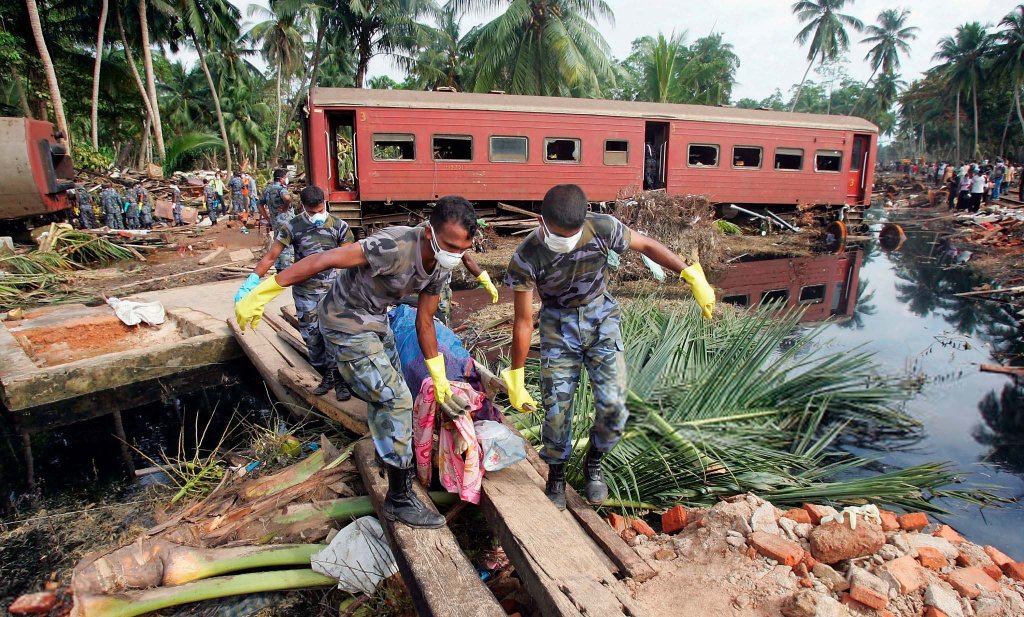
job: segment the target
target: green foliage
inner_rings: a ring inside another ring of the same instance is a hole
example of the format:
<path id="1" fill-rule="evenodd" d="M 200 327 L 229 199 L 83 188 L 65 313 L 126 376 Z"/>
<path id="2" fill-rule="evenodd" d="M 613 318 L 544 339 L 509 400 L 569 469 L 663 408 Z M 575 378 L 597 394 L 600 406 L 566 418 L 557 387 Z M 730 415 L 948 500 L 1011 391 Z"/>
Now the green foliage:
<path id="1" fill-rule="evenodd" d="M 223 141 L 216 135 L 200 133 L 189 133 L 176 137 L 167 143 L 164 164 L 164 173 L 187 169 L 188 165 L 194 162 L 201 156 L 206 153 L 223 148 Z"/>
<path id="2" fill-rule="evenodd" d="M 621 85 L 621 98 L 646 101 L 716 105 L 729 103 L 740 61 L 734 52 L 731 44 L 725 43 L 720 32 L 698 39 L 691 45 L 685 45 L 686 32 L 672 34 L 667 38 L 660 32 L 656 37 L 646 36 L 633 41 L 631 54 L 620 64 L 626 76 Z"/>
<path id="3" fill-rule="evenodd" d="M 108 169 L 112 166 L 113 162 L 112 158 L 109 154 L 93 149 L 90 142 L 83 138 L 74 140 L 72 146 L 72 158 L 75 168 L 79 170 L 87 170 L 97 172 L 101 172 Z"/>
<path id="4" fill-rule="evenodd" d="M 742 231 L 740 227 L 734 223 L 723 219 L 719 219 L 714 221 L 716 228 L 722 233 L 726 235 L 741 235 Z"/>

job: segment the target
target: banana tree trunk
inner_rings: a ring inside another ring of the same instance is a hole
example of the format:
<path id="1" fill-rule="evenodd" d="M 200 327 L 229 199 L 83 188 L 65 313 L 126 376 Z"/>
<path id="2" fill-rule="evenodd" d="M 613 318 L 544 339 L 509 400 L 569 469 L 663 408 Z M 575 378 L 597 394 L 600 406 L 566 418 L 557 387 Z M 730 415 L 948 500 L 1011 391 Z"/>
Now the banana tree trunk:
<path id="1" fill-rule="evenodd" d="M 120 38 L 126 56 L 126 60 L 137 87 L 147 113 L 147 118 L 152 119 L 153 115 L 152 106 L 144 84 L 137 68 L 125 31 L 121 14 L 115 4 L 115 14 L 117 21 Z"/>
<path id="2" fill-rule="evenodd" d="M 232 170 L 231 148 L 227 133 L 218 93 L 213 79 L 207 64 L 204 52 L 195 33 L 190 30 L 189 35 L 197 52 L 201 66 L 206 77 L 213 98 L 220 131 L 224 145 L 224 150 L 226 158 L 226 169 Z"/>
<path id="3" fill-rule="evenodd" d="M 161 119 L 156 91 L 155 80 L 148 27 L 147 6 L 147 0 L 139 0 L 138 5 L 143 59 L 149 97 L 151 102 L 153 129 L 156 139 L 157 149 L 162 162 L 165 152 Z"/>
<path id="4" fill-rule="evenodd" d="M 306 72 L 306 77 L 303 85 L 296 94 L 288 113 L 285 117 L 285 121 L 290 123 L 295 114 L 302 99 L 302 95 L 303 91 L 310 92 L 316 81 L 316 77 L 324 40 L 325 32 L 324 25 L 321 21 L 317 29 L 317 38 L 310 64 Z M 273 164 L 275 167 L 280 155 L 280 150 L 283 145 L 283 141 L 276 145 L 272 157 Z"/>
<path id="5" fill-rule="evenodd" d="M 71 138 L 66 121 L 63 104 L 55 71 L 43 34 L 37 6 L 35 0 L 26 0 L 26 4 L 32 33 L 44 68 L 50 93 L 51 101 L 53 107 L 58 130 L 62 132 L 64 136 L 60 141 L 68 145 Z"/>
<path id="6" fill-rule="evenodd" d="M 105 28 L 108 12 L 108 0 L 102 0 L 97 39 L 96 50 L 96 58 L 94 67 L 92 101 L 91 110 L 91 132 L 92 146 L 94 150 L 98 150 L 99 146 L 98 137 L 98 109 L 99 85 L 104 44 Z"/>
<path id="7" fill-rule="evenodd" d="M 813 65 L 814 59 L 811 59 L 798 87 L 798 90 L 794 99 L 794 101 L 791 107 L 790 112 L 794 112 L 798 104 L 806 78 L 810 70 Z"/>

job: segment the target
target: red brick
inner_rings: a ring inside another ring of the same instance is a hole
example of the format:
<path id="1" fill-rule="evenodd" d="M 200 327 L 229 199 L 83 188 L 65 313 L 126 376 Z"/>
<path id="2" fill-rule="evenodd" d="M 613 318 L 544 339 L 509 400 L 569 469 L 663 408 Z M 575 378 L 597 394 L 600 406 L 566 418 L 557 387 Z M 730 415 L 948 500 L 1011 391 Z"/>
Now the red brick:
<path id="1" fill-rule="evenodd" d="M 909 531 L 916 531 L 922 529 L 929 524 L 928 523 L 927 516 L 923 513 L 919 512 L 915 512 L 899 516 L 899 522 L 902 529 Z"/>
<path id="2" fill-rule="evenodd" d="M 959 544 L 966 541 L 961 535 L 948 525 L 941 525 L 932 535 L 945 539 L 954 544 Z"/>
<path id="3" fill-rule="evenodd" d="M 964 544 L 964 547 L 968 550 L 961 549 L 958 553 L 956 560 L 957 565 L 964 567 L 977 567 L 982 568 L 986 566 L 992 565 L 991 559 L 975 545 Z"/>
<path id="4" fill-rule="evenodd" d="M 814 587 L 814 583 L 809 578 L 805 577 L 799 580 L 799 585 L 806 588 L 812 588 Z"/>
<path id="5" fill-rule="evenodd" d="M 938 550 L 934 548 L 921 546 L 917 548 L 918 556 L 921 565 L 929 569 L 937 571 L 948 565 L 948 561 L 944 555 Z"/>
<path id="6" fill-rule="evenodd" d="M 925 608 L 924 617 L 949 617 L 946 613 L 934 607 L 929 606 Z"/>
<path id="7" fill-rule="evenodd" d="M 1005 565 L 1002 569 L 1005 575 L 1019 582 L 1024 582 L 1024 562 L 1012 562 Z"/>
<path id="8" fill-rule="evenodd" d="M 972 599 L 977 598 L 984 591 L 989 591 L 995 593 L 1000 590 L 1000 586 L 980 568 L 972 567 L 967 568 L 956 568 L 945 577 L 948 583 L 959 593 L 963 596 Z"/>
<path id="9" fill-rule="evenodd" d="M 816 525 L 820 523 L 822 517 L 829 515 L 836 513 L 835 509 L 828 506 L 824 506 L 804 503 L 801 508 L 808 512 L 812 523 Z"/>
<path id="10" fill-rule="evenodd" d="M 8 610 L 11 614 L 20 614 L 27 615 L 47 613 L 57 604 L 57 599 L 56 594 L 52 591 L 37 592 L 39 593 L 26 594 L 19 597 L 10 606 Z"/>
<path id="11" fill-rule="evenodd" d="M 780 536 L 758 531 L 751 534 L 748 539 L 752 547 L 756 549 L 760 554 L 775 560 L 781 564 L 792 567 L 801 562 L 803 558 L 804 549 L 797 543 Z"/>
<path id="12" fill-rule="evenodd" d="M 615 513 L 610 513 L 606 519 L 609 524 L 616 532 L 620 533 L 628 527 L 626 519 L 620 515 Z"/>
<path id="13" fill-rule="evenodd" d="M 665 512 L 662 516 L 662 531 L 667 534 L 675 533 L 687 527 L 688 517 L 686 509 L 682 505 L 678 505 Z"/>
<path id="14" fill-rule="evenodd" d="M 880 515 L 882 527 L 884 532 L 894 531 L 900 529 L 899 520 L 896 514 L 887 510 L 880 510 Z"/>
<path id="15" fill-rule="evenodd" d="M 634 540 L 639 534 L 632 527 L 628 527 L 619 534 L 623 541 L 627 543 L 627 544 Z"/>
<path id="16" fill-rule="evenodd" d="M 926 581 L 923 574 L 921 567 L 913 557 L 907 555 L 888 562 L 880 568 L 890 575 L 899 583 L 901 594 L 907 594 L 912 593 L 925 585 Z"/>
<path id="17" fill-rule="evenodd" d="M 648 537 L 652 537 L 656 535 L 656 533 L 644 520 L 636 518 L 638 519 L 631 519 L 630 523 L 633 529 L 638 533 Z"/>
<path id="18" fill-rule="evenodd" d="M 798 523 L 812 523 L 811 515 L 805 510 L 801 508 L 791 509 L 785 512 L 782 516 L 795 521 Z"/>
<path id="19" fill-rule="evenodd" d="M 855 569 L 851 576 L 850 598 L 877 610 L 885 609 L 888 604 L 888 585 L 878 577 L 863 569 Z"/>
<path id="20" fill-rule="evenodd" d="M 992 546 L 984 546 L 983 549 L 986 554 L 991 558 L 994 564 L 1000 568 L 1004 568 L 1008 564 L 1013 562 L 1013 560 L 998 549 Z"/>
<path id="21" fill-rule="evenodd" d="M 809 570 L 813 569 L 818 562 L 811 554 L 808 550 L 804 549 L 803 552 L 803 557 L 801 563 L 803 563 L 807 568 Z"/>
<path id="22" fill-rule="evenodd" d="M 663 548 L 655 552 L 654 557 L 658 561 L 672 559 L 676 557 L 676 553 L 670 549 Z"/>
<path id="23" fill-rule="evenodd" d="M 876 612 L 877 617 L 896 617 L 893 613 L 887 610 L 883 609 L 882 609 Z"/>
<path id="24" fill-rule="evenodd" d="M 981 567 L 993 580 L 998 582 L 1001 581 L 1003 575 L 1002 571 L 999 567 L 994 564 L 989 565 Z"/>

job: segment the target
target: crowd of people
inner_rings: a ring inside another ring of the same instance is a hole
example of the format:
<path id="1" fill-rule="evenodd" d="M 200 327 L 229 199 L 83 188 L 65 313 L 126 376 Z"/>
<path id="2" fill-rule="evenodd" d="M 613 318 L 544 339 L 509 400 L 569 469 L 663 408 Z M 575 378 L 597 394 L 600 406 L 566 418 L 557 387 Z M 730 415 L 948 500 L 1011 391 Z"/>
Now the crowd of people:
<path id="1" fill-rule="evenodd" d="M 930 164 L 902 163 L 894 164 L 895 170 L 904 172 L 913 177 L 920 177 L 938 187 L 945 187 L 948 191 L 947 203 L 950 209 L 969 212 L 978 212 L 982 205 L 989 205 L 994 201 L 1010 194 L 1011 183 L 1017 182 L 1018 200 L 1024 200 L 1024 182 L 1020 181 L 1024 172 L 1024 166 L 1002 158 L 996 158 L 994 162 L 987 159 L 979 161 L 975 160 L 962 162 L 959 166 L 945 161 L 934 161 Z"/>

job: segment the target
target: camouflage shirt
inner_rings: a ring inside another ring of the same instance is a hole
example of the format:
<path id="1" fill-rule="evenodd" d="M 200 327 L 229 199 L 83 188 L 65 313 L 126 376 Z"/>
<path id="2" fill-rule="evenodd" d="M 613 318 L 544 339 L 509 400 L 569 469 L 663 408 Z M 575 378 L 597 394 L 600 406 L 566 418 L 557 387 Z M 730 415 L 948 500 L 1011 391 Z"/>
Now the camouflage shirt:
<path id="1" fill-rule="evenodd" d="M 287 193 L 287 188 L 281 183 L 276 181 L 269 184 L 265 189 L 260 203 L 266 207 L 271 215 L 283 208 L 287 207 L 282 197 Z"/>
<path id="2" fill-rule="evenodd" d="M 278 228 L 274 239 L 286 246 L 293 246 L 295 261 L 354 241 L 354 236 L 347 223 L 331 214 L 320 228 L 310 222 L 304 214 L 299 214 Z M 335 277 L 335 270 L 331 269 L 318 273 L 303 283 L 301 287 L 311 289 L 329 286 Z"/>
<path id="3" fill-rule="evenodd" d="M 215 201 L 217 197 L 217 194 L 214 188 L 210 184 L 206 184 L 203 188 L 203 192 L 205 201 L 208 205 Z"/>
<path id="4" fill-rule="evenodd" d="M 340 270 L 332 286 L 319 306 L 319 317 L 322 327 L 351 334 L 366 332 L 386 333 L 388 329 L 387 312 L 389 305 L 397 303 L 406 295 L 416 293 L 440 294 L 452 272 L 435 265 L 434 272 L 427 273 L 422 262 L 420 247 L 423 228 L 397 226 L 385 229 L 359 242 L 368 262 L 365 266 Z"/>
<path id="5" fill-rule="evenodd" d="M 88 193 L 84 188 L 77 188 L 76 193 L 77 203 L 80 209 L 84 207 L 87 208 L 91 208 L 91 197 Z"/>
<path id="6" fill-rule="evenodd" d="M 102 207 L 106 210 L 119 211 L 123 205 L 123 200 L 117 192 L 117 191 L 111 188 L 107 188 L 102 191 L 100 198 Z"/>
<path id="7" fill-rule="evenodd" d="M 631 230 L 609 214 L 587 214 L 583 227 L 582 237 L 576 247 L 568 253 L 557 254 L 546 247 L 540 228 L 529 235 L 516 250 L 512 257 L 504 283 L 516 291 L 530 291 L 537 289 L 544 307 L 557 308 L 573 308 L 586 305 L 600 298 L 605 292 L 607 285 L 606 273 L 610 251 L 620 254 L 629 248 Z"/>

